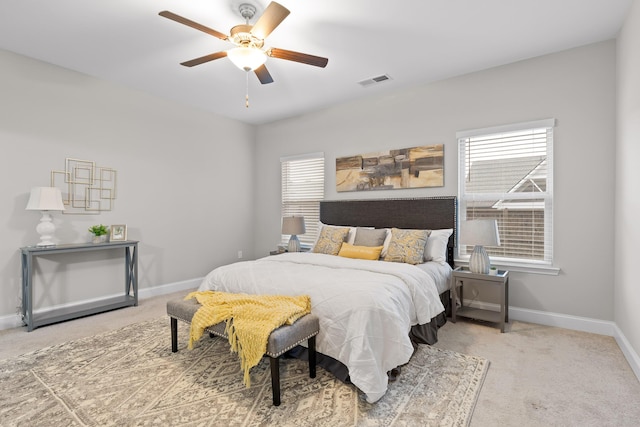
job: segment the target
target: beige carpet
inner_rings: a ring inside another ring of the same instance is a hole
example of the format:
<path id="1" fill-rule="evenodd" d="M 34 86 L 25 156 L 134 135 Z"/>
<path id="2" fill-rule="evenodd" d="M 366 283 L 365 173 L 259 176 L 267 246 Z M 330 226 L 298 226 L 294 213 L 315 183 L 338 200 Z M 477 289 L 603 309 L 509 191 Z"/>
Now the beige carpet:
<path id="1" fill-rule="evenodd" d="M 519 427 L 588 426 L 637 427 L 640 414 L 640 384 L 613 337 L 515 321 L 509 324 L 508 333 L 501 334 L 494 325 L 469 321 L 459 321 L 455 323 L 449 322 L 439 331 L 438 348 L 482 357 L 492 361 L 471 419 L 470 427 L 515 426 Z M 139 307 L 130 307 L 40 328 L 28 333 L 25 327 L 0 330 L 0 371 L 4 360 L 46 347 L 111 331 L 130 324 L 155 319 L 166 314 L 166 301 L 184 296 L 188 290 L 142 299 Z"/>
<path id="2" fill-rule="evenodd" d="M 174 426 L 218 425 L 231 426 L 268 425 L 289 426 L 411 426 L 415 425 L 462 426 L 468 425 L 489 364 L 485 359 L 427 346 L 421 346 L 396 382 L 391 383 L 388 393 L 374 405 L 367 404 L 356 388 L 342 383 L 319 367 L 316 379 L 309 378 L 307 363 L 289 358 L 281 362 L 282 406 L 272 407 L 269 363 L 266 358 L 252 370 L 252 387 L 248 389 L 243 386 L 237 355 L 230 353 L 226 340 L 205 338 L 193 351 L 186 350 L 187 325 L 180 323 L 180 352 L 171 354 L 168 317 L 126 326 L 118 330 L 54 346 L 2 361 L 0 372 L 0 426 L 140 426 L 151 425 Z"/>

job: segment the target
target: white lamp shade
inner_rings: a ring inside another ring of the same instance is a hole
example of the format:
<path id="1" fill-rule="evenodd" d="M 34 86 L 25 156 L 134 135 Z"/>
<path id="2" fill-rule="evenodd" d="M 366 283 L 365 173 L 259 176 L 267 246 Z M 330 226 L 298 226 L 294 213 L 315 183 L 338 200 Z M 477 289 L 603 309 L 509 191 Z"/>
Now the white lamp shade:
<path id="1" fill-rule="evenodd" d="M 63 211 L 65 210 L 60 189 L 53 187 L 35 187 L 31 189 L 30 197 L 27 205 L 26 210 L 51 211 Z"/>
<path id="2" fill-rule="evenodd" d="M 266 53 L 259 48 L 249 47 L 237 47 L 227 51 L 227 56 L 231 61 L 235 65 L 239 68 L 246 71 L 252 71 L 264 64 L 267 59 Z"/>
<path id="3" fill-rule="evenodd" d="M 282 222 L 282 234 L 297 235 L 303 234 L 306 232 L 304 220 L 304 216 L 293 216 L 291 217 L 283 217 Z"/>
<path id="4" fill-rule="evenodd" d="M 35 210 L 43 212 L 41 218 L 36 230 L 40 235 L 40 242 L 36 245 L 41 247 L 54 246 L 55 244 L 53 239 L 56 228 L 48 211 L 61 211 L 65 210 L 62 198 L 61 191 L 55 187 L 35 187 L 31 189 L 30 197 L 27 205 L 26 210 Z"/>
<path id="5" fill-rule="evenodd" d="M 469 268 L 472 273 L 485 274 L 489 273 L 490 265 L 490 260 L 484 246 L 499 246 L 500 242 L 496 220 L 471 220 L 461 222 L 460 227 L 460 243 L 467 245 L 474 245 L 474 249 L 469 260 Z"/>
<path id="6" fill-rule="evenodd" d="M 497 224 L 497 220 L 471 220 L 467 221 L 462 221 L 460 225 L 460 243 L 467 245 L 496 246 L 500 246 L 500 242 Z"/>

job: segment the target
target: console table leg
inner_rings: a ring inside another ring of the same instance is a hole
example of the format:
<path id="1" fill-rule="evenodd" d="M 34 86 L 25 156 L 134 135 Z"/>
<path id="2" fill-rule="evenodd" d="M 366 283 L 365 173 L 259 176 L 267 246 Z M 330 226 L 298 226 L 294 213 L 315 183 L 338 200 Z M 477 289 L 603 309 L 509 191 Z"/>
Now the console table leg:
<path id="1" fill-rule="evenodd" d="M 133 255 L 132 259 L 133 267 L 133 283 L 134 301 L 134 305 L 138 307 L 138 246 L 136 245 L 133 249 Z"/>
<path id="2" fill-rule="evenodd" d="M 23 321 L 26 325 L 29 333 L 34 329 L 33 320 L 33 292 L 32 288 L 33 284 L 33 280 L 32 265 L 33 259 L 30 253 L 22 253 L 21 259 L 22 261 L 22 313 Z"/>

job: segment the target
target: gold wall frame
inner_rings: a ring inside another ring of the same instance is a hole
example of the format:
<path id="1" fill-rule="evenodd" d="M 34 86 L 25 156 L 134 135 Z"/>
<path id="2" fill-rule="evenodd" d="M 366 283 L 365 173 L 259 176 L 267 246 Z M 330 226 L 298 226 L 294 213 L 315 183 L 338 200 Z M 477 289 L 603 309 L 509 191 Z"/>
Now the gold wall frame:
<path id="1" fill-rule="evenodd" d="M 65 207 L 64 214 L 98 214 L 104 211 L 111 211 L 116 198 L 117 180 L 117 172 L 114 168 L 97 166 L 94 161 L 71 158 L 65 158 L 65 170 L 51 170 L 51 186 L 61 190 Z"/>

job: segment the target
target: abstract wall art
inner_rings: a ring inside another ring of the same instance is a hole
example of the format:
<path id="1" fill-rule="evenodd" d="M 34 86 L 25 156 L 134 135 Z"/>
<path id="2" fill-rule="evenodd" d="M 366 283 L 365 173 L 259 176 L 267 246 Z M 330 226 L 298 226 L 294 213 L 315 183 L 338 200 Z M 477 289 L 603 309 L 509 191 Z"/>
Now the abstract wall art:
<path id="1" fill-rule="evenodd" d="M 383 190 L 430 187 L 444 187 L 444 144 L 431 145 L 384 151 L 345 157 L 336 158 L 336 188 L 337 192 L 358 191 Z"/>

